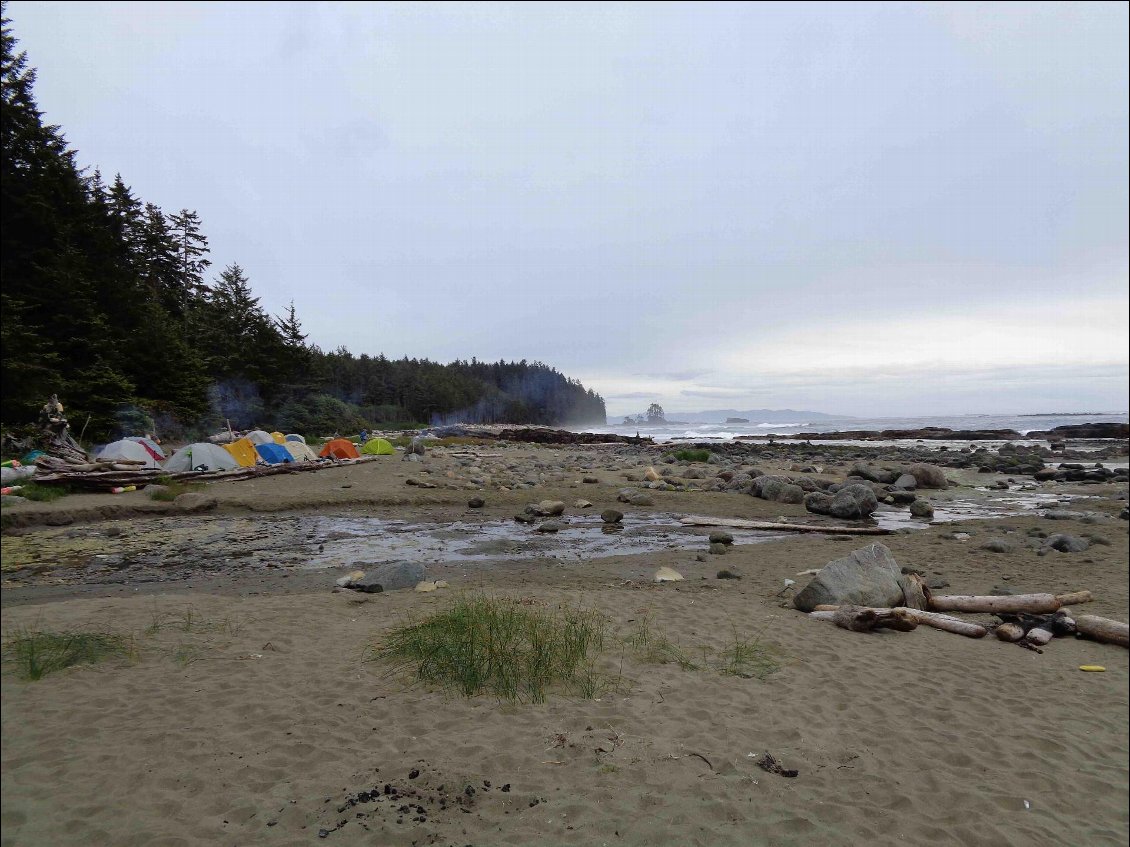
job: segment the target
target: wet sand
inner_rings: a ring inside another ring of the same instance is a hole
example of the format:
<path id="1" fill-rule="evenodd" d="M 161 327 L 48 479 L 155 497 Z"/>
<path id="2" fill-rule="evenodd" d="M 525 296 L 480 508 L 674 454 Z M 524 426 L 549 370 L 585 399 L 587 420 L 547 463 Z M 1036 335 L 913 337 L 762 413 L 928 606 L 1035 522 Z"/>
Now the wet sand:
<path id="1" fill-rule="evenodd" d="M 433 594 L 332 592 L 333 578 L 350 564 L 315 571 L 302 567 L 326 552 L 364 553 L 324 528 L 325 521 L 501 524 L 530 501 L 561 499 L 571 519 L 613 506 L 644 523 L 682 514 L 797 520 L 809 518 L 803 508 L 730 493 L 655 491 L 651 508 L 616 503 L 630 455 L 607 449 L 474 449 L 511 458 L 539 487 L 508 491 L 470 484 L 467 457 L 432 455 L 421 465 L 392 461 L 208 488 L 219 509 L 201 516 L 176 514 L 30 528 L 4 537 L 3 627 L 108 628 L 134 638 L 136 659 L 67 670 L 36 682 L 23 682 L 6 665 L 2 680 L 3 844 L 858 844 L 1127 844 L 1127 650 L 1058 638 L 1040 655 L 990 639 L 976 641 L 933 630 L 860 636 L 807 618 L 789 607 L 784 581 L 876 539 L 886 544 L 899 562 L 950 583 L 947 593 L 985 593 L 997 585 L 1052 592 L 1089 588 L 1097 599 L 1085 611 L 1127 620 L 1127 535 L 1115 486 L 1041 486 L 1041 493 L 1089 496 L 1062 506 L 1079 514 L 1051 522 L 1035 511 L 990 521 L 968 519 L 873 539 L 815 535 L 739 543 L 724 556 L 705 555 L 705 538 L 674 531 L 646 552 L 576 557 L 565 528 L 548 548 L 506 558 L 437 558 L 428 572 L 452 585 Z M 488 697 L 466 699 L 413 684 L 365 655 L 391 627 L 441 608 L 466 589 L 551 608 L 563 603 L 605 614 L 610 634 L 600 665 L 608 684 L 596 700 L 552 696 L 546 704 L 505 704 Z M 763 679 L 723 675 L 712 665 L 735 633 L 769 646 L 780 668 Z M 695 660 L 696 669 L 649 662 L 623 643 L 646 619 Z M 1040 555 L 1031 543 L 1035 531 L 1100 536 L 1085 553 Z M 46 511 L 73 516 L 104 505 L 110 495 L 88 495 L 50 503 Z M 936 503 L 975 500 L 985 492 L 959 488 L 924 493 Z M 800 774 L 789 779 L 760 769 L 756 762 L 766 751 Z M 978 549 L 991 536 L 1016 540 L 1016 551 L 997 555 Z M 683 573 L 685 582 L 655 586 L 650 576 L 664 564 Z M 141 511 L 151 505 L 139 494 L 114 499 L 115 508 Z M 1080 674 L 1079 664 L 1105 664 L 1105 674 Z M 482 510 L 467 509 L 472 492 L 487 500 Z M 433 490 L 405 484 L 409 476 L 438 485 Z M 716 579 L 724 567 L 743 579 Z M 97 557 L 122 556 L 115 568 Z"/>

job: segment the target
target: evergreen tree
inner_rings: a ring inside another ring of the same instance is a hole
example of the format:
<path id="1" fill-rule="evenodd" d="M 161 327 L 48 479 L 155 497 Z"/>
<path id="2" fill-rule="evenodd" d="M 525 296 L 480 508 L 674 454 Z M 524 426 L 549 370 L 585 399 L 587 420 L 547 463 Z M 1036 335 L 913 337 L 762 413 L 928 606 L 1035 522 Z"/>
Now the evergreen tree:
<path id="1" fill-rule="evenodd" d="M 203 275 L 211 263 L 207 258 L 208 252 L 208 241 L 200 229 L 201 222 L 196 212 L 183 209 L 169 219 L 169 225 L 177 246 L 180 275 L 180 286 L 183 290 L 194 294 L 201 292 L 204 288 Z"/>

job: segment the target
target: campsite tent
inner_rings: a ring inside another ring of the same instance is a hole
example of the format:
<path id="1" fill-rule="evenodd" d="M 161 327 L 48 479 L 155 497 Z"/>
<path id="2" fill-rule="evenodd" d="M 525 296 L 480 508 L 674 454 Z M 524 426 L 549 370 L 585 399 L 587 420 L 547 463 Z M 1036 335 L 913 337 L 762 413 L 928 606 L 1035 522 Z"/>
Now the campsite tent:
<path id="1" fill-rule="evenodd" d="M 254 466 L 258 460 L 258 454 L 252 442 L 246 438 L 241 438 L 230 444 L 223 445 L 223 449 L 227 451 L 235 460 L 239 466 L 246 467 Z"/>
<path id="2" fill-rule="evenodd" d="M 324 458 L 329 457 L 339 459 L 355 459 L 359 458 L 359 454 L 354 444 L 350 440 L 340 438 L 329 441 L 322 449 L 318 455 Z"/>
<path id="3" fill-rule="evenodd" d="M 137 442 L 147 449 L 156 461 L 164 461 L 167 457 L 160 445 L 151 438 L 140 436 L 128 436 L 126 440 Z"/>
<path id="4" fill-rule="evenodd" d="M 254 445 L 267 444 L 273 443 L 274 440 L 270 433 L 263 430 L 252 430 L 243 436 Z"/>
<path id="5" fill-rule="evenodd" d="M 366 442 L 361 451 L 362 454 L 373 455 L 395 455 L 395 450 L 390 442 L 382 438 L 373 438 Z"/>
<path id="6" fill-rule="evenodd" d="M 285 443 L 285 436 L 280 432 L 276 431 L 270 433 L 271 436 L 274 442 L 281 445 Z"/>
<path id="7" fill-rule="evenodd" d="M 269 464 L 276 464 L 293 462 L 293 458 L 289 452 L 283 447 L 274 443 L 264 444 L 256 445 L 256 450 L 261 458 Z"/>
<path id="8" fill-rule="evenodd" d="M 239 465 L 233 457 L 225 448 L 215 444 L 199 442 L 191 444 L 176 451 L 164 464 L 164 470 L 171 472 L 182 472 L 202 467 L 211 471 L 236 469 Z"/>
<path id="9" fill-rule="evenodd" d="M 112 461 L 141 462 L 140 467 L 149 468 L 159 468 L 160 466 L 145 446 L 133 440 L 124 439 L 107 445 L 99 452 L 96 458 L 101 461 Z"/>
<path id="10" fill-rule="evenodd" d="M 288 451 L 295 462 L 317 461 L 318 458 L 311 448 L 302 443 L 290 441 L 281 446 Z"/>
<path id="11" fill-rule="evenodd" d="M 286 434 L 284 439 L 288 442 L 295 442 L 303 444 L 307 444 L 303 435 L 297 434 Z"/>

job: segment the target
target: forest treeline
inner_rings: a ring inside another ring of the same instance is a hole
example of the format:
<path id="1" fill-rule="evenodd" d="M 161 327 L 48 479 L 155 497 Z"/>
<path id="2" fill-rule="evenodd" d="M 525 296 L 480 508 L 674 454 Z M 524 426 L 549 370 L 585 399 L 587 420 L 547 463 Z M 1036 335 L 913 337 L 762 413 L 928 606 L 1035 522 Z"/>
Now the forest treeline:
<path id="1" fill-rule="evenodd" d="M 402 423 L 479 422 L 570 424 L 605 420 L 604 399 L 544 363 L 459 361 L 443 364 L 426 360 L 353 354 L 344 348 L 326 352 L 308 342 L 293 305 L 282 315 L 270 316 L 254 294 L 247 272 L 234 262 L 215 274 L 199 215 L 185 208 L 172 214 L 136 196 L 120 175 L 109 180 L 80 166 L 60 127 L 46 124 L 33 96 L 35 74 L 4 18 L 2 41 L 2 279 L 2 393 L 0 418 L 7 428 L 30 423 L 48 396 L 57 392 L 75 429 L 85 425 L 88 440 L 156 428 L 161 435 L 177 437 L 231 423 L 232 427 L 269 426 L 289 431 L 326 433 Z"/>

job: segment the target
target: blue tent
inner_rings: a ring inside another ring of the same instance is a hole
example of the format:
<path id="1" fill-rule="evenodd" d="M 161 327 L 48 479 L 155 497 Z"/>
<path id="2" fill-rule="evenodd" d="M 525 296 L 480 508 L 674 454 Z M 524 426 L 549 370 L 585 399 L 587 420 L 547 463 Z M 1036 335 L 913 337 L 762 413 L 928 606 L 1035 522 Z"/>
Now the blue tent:
<path id="1" fill-rule="evenodd" d="M 271 443 L 256 445 L 256 450 L 261 458 L 269 464 L 276 464 L 289 462 L 293 462 L 293 456 L 282 446 L 273 442 Z"/>

